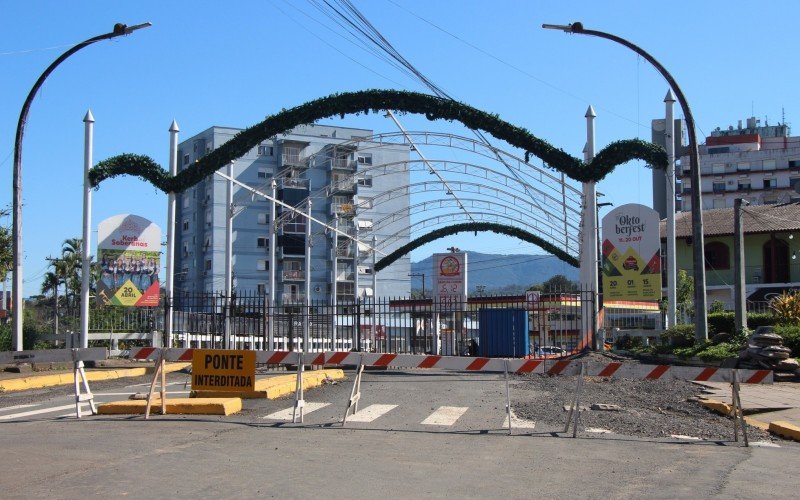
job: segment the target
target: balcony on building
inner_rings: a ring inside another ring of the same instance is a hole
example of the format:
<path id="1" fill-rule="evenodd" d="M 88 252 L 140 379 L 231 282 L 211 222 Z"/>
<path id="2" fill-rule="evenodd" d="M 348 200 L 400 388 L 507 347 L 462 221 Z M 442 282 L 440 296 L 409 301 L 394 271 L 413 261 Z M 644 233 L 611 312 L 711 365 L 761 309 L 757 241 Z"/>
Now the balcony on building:
<path id="1" fill-rule="evenodd" d="M 283 305 L 290 304 L 305 304 L 305 294 L 301 293 L 287 292 L 283 292 L 281 296 Z"/>
<path id="2" fill-rule="evenodd" d="M 355 194 L 357 189 L 356 186 L 356 179 L 352 175 L 336 173 L 333 173 L 331 181 L 330 190 L 330 194 Z"/>
<path id="3" fill-rule="evenodd" d="M 331 171 L 339 170 L 340 171 L 355 172 L 357 168 L 357 162 L 348 156 L 346 157 L 334 157 L 328 159 L 329 169 Z"/>
<path id="4" fill-rule="evenodd" d="M 292 177 L 290 178 L 284 178 L 278 179 L 278 189 L 284 190 L 286 189 L 309 190 L 309 179 L 303 179 Z"/>
<path id="5" fill-rule="evenodd" d="M 303 151 L 309 144 L 308 142 L 289 140 L 281 142 L 281 167 L 297 167 L 306 168 L 309 164 L 308 158 L 304 155 Z"/>
<path id="6" fill-rule="evenodd" d="M 305 281 L 305 271 L 301 269 L 291 269 L 287 270 L 283 270 L 282 274 L 283 278 L 283 281 Z"/>
<path id="7" fill-rule="evenodd" d="M 354 254 L 354 247 L 352 241 L 348 240 L 346 243 L 339 242 L 339 243 L 336 249 L 336 258 L 345 259 L 349 258 L 353 258 Z"/>
<path id="8" fill-rule="evenodd" d="M 338 215 L 344 217 L 351 217 L 355 216 L 356 212 L 355 204 L 351 201 L 347 202 L 335 202 L 331 203 L 330 208 L 330 215 Z"/>

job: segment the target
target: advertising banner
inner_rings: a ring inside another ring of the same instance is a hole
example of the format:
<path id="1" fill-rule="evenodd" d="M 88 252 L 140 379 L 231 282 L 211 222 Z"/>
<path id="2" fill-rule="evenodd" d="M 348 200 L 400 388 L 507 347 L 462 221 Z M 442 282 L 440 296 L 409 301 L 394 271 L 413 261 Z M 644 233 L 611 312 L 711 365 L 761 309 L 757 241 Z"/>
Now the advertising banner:
<path id="1" fill-rule="evenodd" d="M 655 210 L 640 204 L 626 204 L 609 212 L 602 220 L 603 284 L 604 300 L 661 300 L 661 273 L 659 217 Z"/>
<path id="2" fill-rule="evenodd" d="M 467 252 L 454 252 L 454 253 L 433 254 L 433 270 L 434 306 L 436 310 L 447 311 L 459 309 L 467 300 Z"/>
<path id="3" fill-rule="evenodd" d="M 121 214 L 106 219 L 98 224 L 98 244 L 97 261 L 101 270 L 101 276 L 97 283 L 97 301 L 103 305 L 132 306 L 140 307 L 151 306 L 158 306 L 160 289 L 159 280 L 161 245 L 161 231 L 158 226 L 145 218 L 129 214 Z"/>

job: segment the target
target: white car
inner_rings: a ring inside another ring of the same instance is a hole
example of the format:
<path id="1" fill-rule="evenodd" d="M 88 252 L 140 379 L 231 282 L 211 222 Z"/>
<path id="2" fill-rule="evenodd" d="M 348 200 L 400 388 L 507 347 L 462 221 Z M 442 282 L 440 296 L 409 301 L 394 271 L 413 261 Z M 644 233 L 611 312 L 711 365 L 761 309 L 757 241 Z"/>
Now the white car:
<path id="1" fill-rule="evenodd" d="M 535 348 L 535 355 L 540 356 L 550 356 L 554 355 L 559 356 L 566 354 L 565 350 L 559 347 L 553 346 L 544 346 Z"/>

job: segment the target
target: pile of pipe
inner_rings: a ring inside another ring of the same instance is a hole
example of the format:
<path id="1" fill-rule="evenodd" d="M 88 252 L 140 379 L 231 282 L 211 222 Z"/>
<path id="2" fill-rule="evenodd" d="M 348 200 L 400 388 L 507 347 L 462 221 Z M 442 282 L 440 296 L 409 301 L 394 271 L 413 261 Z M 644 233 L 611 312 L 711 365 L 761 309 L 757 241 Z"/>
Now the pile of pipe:
<path id="1" fill-rule="evenodd" d="M 766 369 L 778 371 L 800 373 L 800 365 L 795 359 L 790 359 L 791 351 L 788 347 L 783 346 L 783 340 L 781 336 L 772 332 L 772 327 L 760 327 L 748 339 L 746 348 L 739 352 L 738 368 Z"/>

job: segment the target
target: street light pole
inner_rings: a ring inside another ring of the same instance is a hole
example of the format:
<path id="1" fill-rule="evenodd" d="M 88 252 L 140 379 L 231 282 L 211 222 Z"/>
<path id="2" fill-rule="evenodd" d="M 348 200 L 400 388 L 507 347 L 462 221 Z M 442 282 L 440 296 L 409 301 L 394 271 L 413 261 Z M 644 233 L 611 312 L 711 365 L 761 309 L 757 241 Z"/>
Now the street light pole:
<path id="1" fill-rule="evenodd" d="M 704 239 L 702 215 L 702 203 L 698 146 L 697 142 L 695 124 L 691 110 L 681 89 L 671 75 L 655 58 L 638 46 L 626 40 L 615 35 L 599 31 L 585 29 L 580 21 L 567 25 L 542 24 L 542 28 L 560 30 L 570 34 L 582 34 L 607 39 L 620 44 L 632 50 L 652 64 L 666 80 L 673 91 L 684 112 L 689 138 L 689 150 L 691 173 L 691 204 L 693 235 L 693 257 L 695 300 L 695 335 L 697 340 L 704 341 L 708 339 L 707 322 L 706 293 L 706 286 L 704 262 Z"/>
<path id="2" fill-rule="evenodd" d="M 151 22 L 130 26 L 120 23 L 115 24 L 112 32 L 90 38 L 74 46 L 65 52 L 50 65 L 40 76 L 31 89 L 25 100 L 21 110 L 16 130 L 14 153 L 12 196 L 12 235 L 13 243 L 12 247 L 13 267 L 12 277 L 13 315 L 14 334 L 12 338 L 14 350 L 22 350 L 23 312 L 23 264 L 22 229 L 22 144 L 25 126 L 30 107 L 35 96 L 49 75 L 66 59 L 83 48 L 99 41 L 130 34 L 134 31 L 151 26 Z"/>

